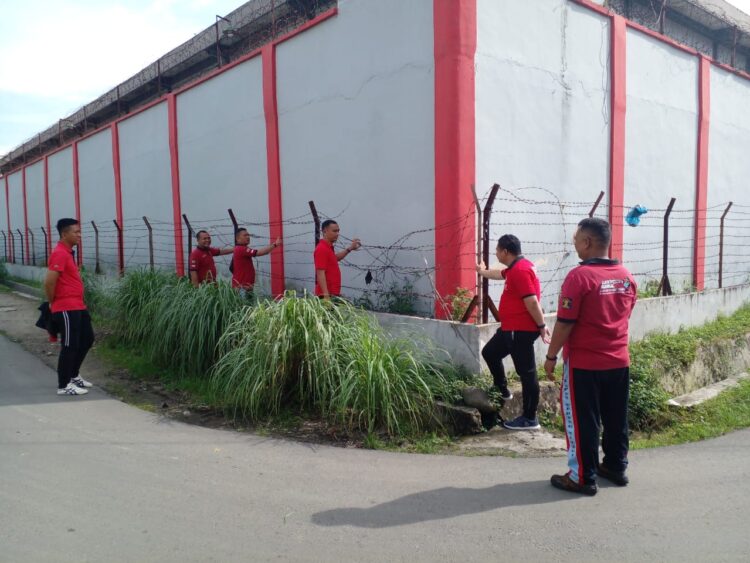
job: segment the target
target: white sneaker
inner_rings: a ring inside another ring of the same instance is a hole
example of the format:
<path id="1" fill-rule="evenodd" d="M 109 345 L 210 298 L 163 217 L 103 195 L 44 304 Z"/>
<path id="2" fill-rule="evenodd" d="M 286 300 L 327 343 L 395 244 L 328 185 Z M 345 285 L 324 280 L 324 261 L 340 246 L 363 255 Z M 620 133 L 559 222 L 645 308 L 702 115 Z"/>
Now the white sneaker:
<path id="1" fill-rule="evenodd" d="M 83 395 L 88 393 L 87 389 L 80 387 L 76 385 L 71 381 L 65 388 L 56 390 L 58 395 Z"/>
<path id="2" fill-rule="evenodd" d="M 84 379 L 79 375 L 71 379 L 71 383 L 75 385 L 80 388 L 89 388 L 94 387 L 92 383 Z"/>

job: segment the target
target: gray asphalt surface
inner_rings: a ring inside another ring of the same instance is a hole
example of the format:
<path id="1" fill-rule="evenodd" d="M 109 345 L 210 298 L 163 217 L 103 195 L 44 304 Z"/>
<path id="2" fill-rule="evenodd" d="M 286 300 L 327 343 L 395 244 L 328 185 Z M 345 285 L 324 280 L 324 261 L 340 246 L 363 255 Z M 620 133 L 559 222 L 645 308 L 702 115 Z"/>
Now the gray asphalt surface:
<path id="1" fill-rule="evenodd" d="M 54 371 L 4 337 L 0 337 L 0 561 L 532 561 L 750 561 L 750 431 L 742 431 L 703 443 L 631 453 L 630 487 L 602 486 L 597 496 L 588 498 L 557 491 L 548 484 L 550 474 L 564 471 L 564 458 L 525 459 L 410 455 L 315 446 L 177 423 L 123 404 L 95 389 L 85 397 L 57 397 Z"/>

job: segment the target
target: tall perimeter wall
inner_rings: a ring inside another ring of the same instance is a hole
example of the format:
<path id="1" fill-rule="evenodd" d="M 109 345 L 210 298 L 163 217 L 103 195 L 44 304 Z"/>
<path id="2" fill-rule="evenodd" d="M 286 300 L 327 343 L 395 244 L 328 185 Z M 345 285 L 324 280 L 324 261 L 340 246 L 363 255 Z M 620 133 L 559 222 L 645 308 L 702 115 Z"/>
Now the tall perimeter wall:
<path id="1" fill-rule="evenodd" d="M 154 265 L 184 273 L 189 242 L 185 215 L 194 230 L 210 229 L 216 246 L 233 243 L 228 208 L 252 232 L 255 246 L 283 237 L 283 250 L 257 260 L 261 290 L 278 294 L 285 288 L 312 289 L 314 230 L 308 202 L 313 200 L 321 218 L 336 218 L 345 239 L 360 237 L 365 247 L 343 262 L 345 295 L 382 302 L 394 284 L 413 283 L 420 310 L 443 312 L 434 295 L 448 296 L 460 286 L 474 290 L 476 221 L 472 183 L 483 205 L 492 184 L 500 184 L 489 230 L 494 241 L 505 232 L 516 233 L 541 274 L 545 310 L 555 311 L 561 280 L 577 260 L 570 242 L 576 225 L 603 192 L 594 214 L 613 221 L 613 255 L 623 258 L 642 283 L 662 277 L 663 217 L 671 198 L 676 198 L 670 216 L 668 272 L 673 289 L 718 287 L 719 220 L 731 200 L 725 227 L 723 285 L 742 283 L 747 279 L 750 197 L 743 188 L 750 174 L 750 78 L 585 0 L 378 0 L 339 0 L 338 7 L 255 52 L 3 177 L 0 208 L 8 260 L 41 263 L 45 252 L 44 235 L 60 216 L 77 216 L 83 224 L 82 264 L 113 273 L 150 262 L 148 227 L 152 228 Z M 623 218 L 636 203 L 650 209 L 637 227 L 627 227 Z M 227 275 L 228 260 L 219 258 L 219 273 Z M 490 289 L 496 298 L 500 283 Z"/>

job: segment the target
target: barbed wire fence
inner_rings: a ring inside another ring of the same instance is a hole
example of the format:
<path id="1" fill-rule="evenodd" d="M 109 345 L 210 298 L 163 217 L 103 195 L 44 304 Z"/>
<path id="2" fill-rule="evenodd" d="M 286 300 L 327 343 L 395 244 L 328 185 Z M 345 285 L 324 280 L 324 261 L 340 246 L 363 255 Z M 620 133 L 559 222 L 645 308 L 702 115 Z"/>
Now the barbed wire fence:
<path id="1" fill-rule="evenodd" d="M 488 258 L 494 255 L 495 242 L 502 234 L 513 233 L 522 241 L 523 254 L 535 263 L 541 283 L 543 308 L 549 312 L 556 310 L 560 287 L 568 271 L 579 262 L 571 240 L 579 221 L 586 216 L 609 216 L 609 204 L 603 200 L 603 192 L 593 193 L 588 200 L 563 201 L 551 189 L 540 187 L 503 188 L 497 185 L 479 197 L 465 213 L 443 224 L 423 227 L 375 240 L 364 240 L 360 250 L 341 261 L 344 295 L 358 304 L 376 310 L 429 315 L 437 304 L 449 317 L 455 305 L 451 295 L 439 295 L 436 290 L 436 270 L 477 274 L 475 264 L 483 261 L 492 269 L 500 266 Z M 621 252 L 624 264 L 632 271 L 644 295 L 665 295 L 693 290 L 695 239 L 695 209 L 673 198 L 664 197 L 664 207 L 649 208 L 636 228 L 625 225 Z M 115 275 L 137 268 L 176 270 L 174 220 L 144 216 L 125 218 L 121 227 L 114 218 L 101 218 L 83 222 L 79 263 L 95 273 Z M 698 242 L 704 247 L 705 288 L 725 287 L 750 282 L 750 257 L 744 249 L 750 244 L 750 206 L 725 201 L 705 208 L 705 233 Z M 282 221 L 285 282 L 288 288 L 312 290 L 316 281 L 312 256 L 322 219 L 346 220 L 348 206 L 328 214 L 311 204 L 311 212 Z M 186 263 L 198 230 L 207 230 L 213 236 L 213 246 L 232 246 L 237 224 L 249 229 L 254 247 L 269 245 L 272 222 L 236 216 L 230 207 L 224 217 L 183 217 L 183 259 Z M 0 230 L 4 254 L 11 263 L 45 266 L 52 242 L 45 226 Z M 487 322 L 502 289 L 502 283 L 482 283 L 478 277 L 474 286 L 462 289 L 471 303 L 463 303 L 462 319 Z M 476 250 L 453 253 L 450 263 L 435 264 L 435 256 L 459 248 L 458 240 L 474 240 L 480 230 L 482 235 Z M 270 255 L 255 261 L 260 290 L 270 294 Z M 228 277 L 229 256 L 216 258 L 220 276 Z M 623 217 L 640 202 L 633 201 L 620 206 Z M 477 229 L 475 209 L 487 211 L 477 219 L 482 229 Z M 340 236 L 340 244 L 349 244 L 354 237 Z M 438 236 L 438 231 L 449 231 L 450 237 Z"/>

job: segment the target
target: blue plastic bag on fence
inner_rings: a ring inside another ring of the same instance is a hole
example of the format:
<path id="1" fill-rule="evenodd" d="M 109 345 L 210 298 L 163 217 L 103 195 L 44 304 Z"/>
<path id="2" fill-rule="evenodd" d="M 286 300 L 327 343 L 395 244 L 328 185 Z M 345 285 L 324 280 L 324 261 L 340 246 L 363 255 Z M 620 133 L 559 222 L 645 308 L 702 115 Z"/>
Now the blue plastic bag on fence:
<path id="1" fill-rule="evenodd" d="M 640 221 L 640 217 L 644 214 L 648 212 L 648 209 L 641 205 L 637 205 L 628 212 L 626 217 L 626 221 L 628 225 L 634 227 L 639 225 Z"/>

